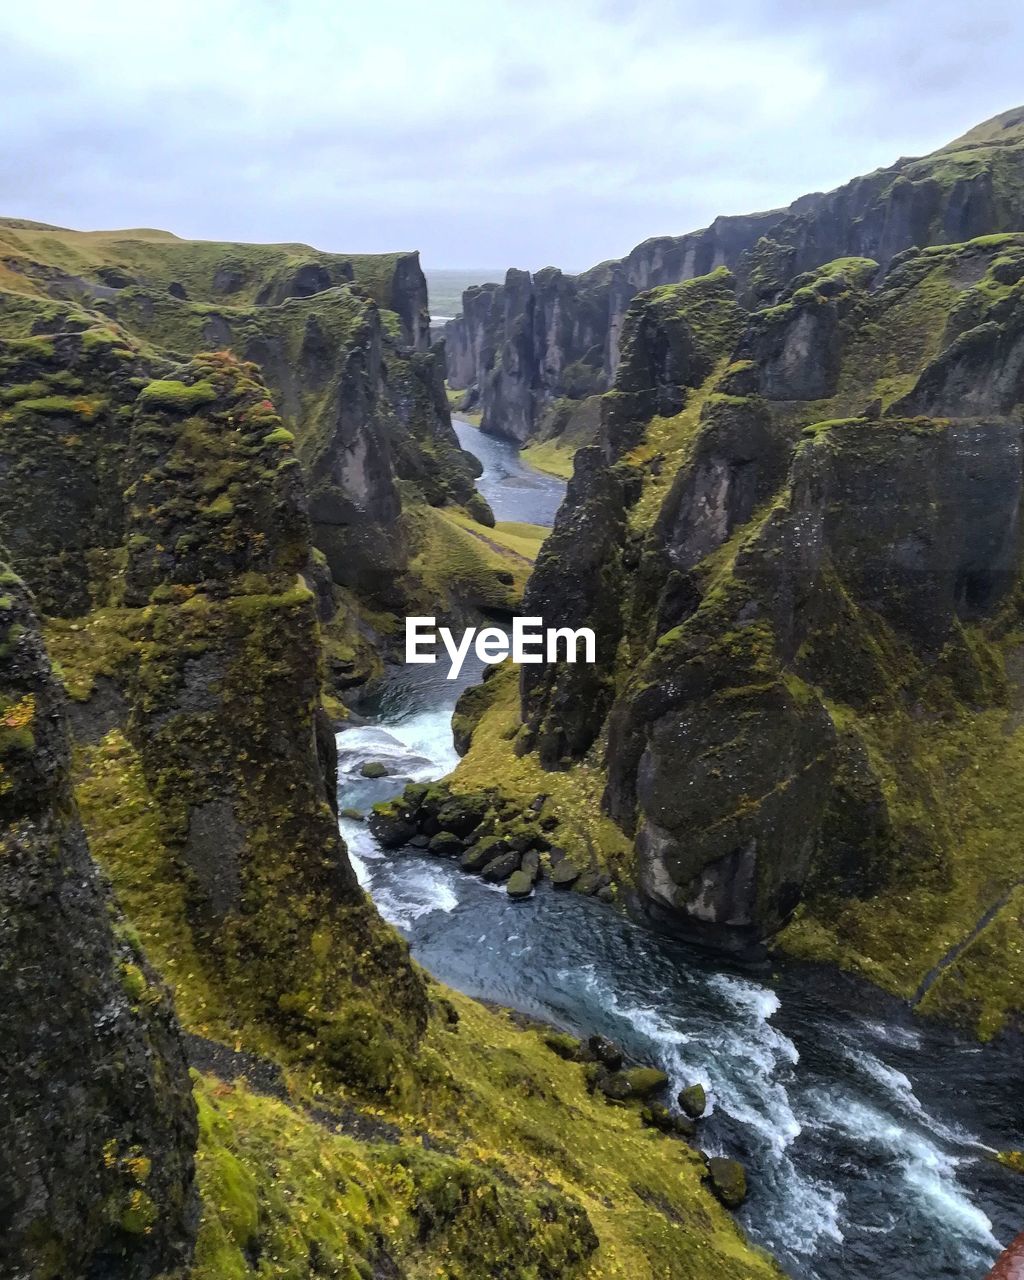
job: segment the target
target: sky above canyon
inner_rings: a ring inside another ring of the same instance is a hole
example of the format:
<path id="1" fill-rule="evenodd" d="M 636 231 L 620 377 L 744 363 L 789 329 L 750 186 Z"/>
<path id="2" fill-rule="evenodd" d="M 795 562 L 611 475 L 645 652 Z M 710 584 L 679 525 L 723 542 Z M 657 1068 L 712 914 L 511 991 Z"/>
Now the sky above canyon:
<path id="1" fill-rule="evenodd" d="M 758 3 L 450 0 L 438 5 L 382 0 L 360 5 L 343 0 L 84 4 L 53 0 L 45 5 L 7 5 L 0 12 L 0 213 L 81 228 L 155 226 L 196 238 L 305 242 L 345 253 L 419 248 L 427 267 L 582 269 L 656 234 L 680 234 L 717 216 L 774 207 L 908 155 L 924 154 L 1023 99 L 1024 7 L 1018 1 L 762 0 Z"/>

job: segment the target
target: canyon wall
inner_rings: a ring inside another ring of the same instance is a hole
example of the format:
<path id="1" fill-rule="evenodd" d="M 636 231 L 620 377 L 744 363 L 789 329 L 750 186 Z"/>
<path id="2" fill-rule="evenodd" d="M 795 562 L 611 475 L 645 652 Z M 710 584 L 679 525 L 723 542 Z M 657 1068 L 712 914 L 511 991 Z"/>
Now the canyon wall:
<path id="1" fill-rule="evenodd" d="M 558 399 L 578 400 L 610 388 L 616 372 L 621 332 L 628 304 L 640 291 L 706 274 L 723 265 L 736 275 L 739 298 L 746 306 L 769 302 L 792 277 L 844 256 L 868 256 L 883 268 L 909 247 L 951 243 L 1020 227 L 1020 193 L 1024 177 L 1024 111 L 1017 109 L 994 119 L 928 157 L 902 160 L 827 193 L 804 196 L 786 208 L 748 216 L 717 218 L 709 227 L 680 237 L 660 237 L 645 241 L 623 259 L 606 262 L 575 277 L 551 268 L 533 274 L 511 269 L 503 283 L 473 287 L 464 294 L 462 314 L 446 325 L 450 386 L 468 392 L 468 404 L 481 409 L 483 430 L 523 443 L 537 434 L 547 409 Z"/>
<path id="2" fill-rule="evenodd" d="M 739 302 L 740 284 L 727 270 L 639 295 L 627 310 L 615 387 L 602 397 L 600 441 L 579 453 L 568 495 L 527 589 L 524 608 L 552 625 L 592 626 L 599 638 L 597 665 L 522 668 L 519 727 L 503 730 L 515 752 L 555 771 L 604 773 L 604 811 L 633 844 L 633 867 L 617 871 L 664 927 L 715 948 L 750 951 L 776 940 L 796 954 L 839 961 L 930 1008 L 988 1033 L 1020 1015 L 1019 946 L 1024 889 L 1016 763 L 1019 750 L 1022 460 L 1024 456 L 1024 238 L 1007 235 L 901 254 L 888 265 L 848 257 L 797 277 L 772 306 L 749 314 Z"/>

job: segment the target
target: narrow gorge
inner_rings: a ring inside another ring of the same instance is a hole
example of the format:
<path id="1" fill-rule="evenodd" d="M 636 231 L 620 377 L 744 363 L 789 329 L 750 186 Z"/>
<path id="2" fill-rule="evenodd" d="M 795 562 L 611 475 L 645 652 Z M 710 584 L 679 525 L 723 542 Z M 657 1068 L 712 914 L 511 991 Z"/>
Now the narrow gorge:
<path id="1" fill-rule="evenodd" d="M 0 218 L 0 1278 L 14 1280 L 485 1280 L 982 1279 L 1024 1225 L 1021 1034 L 1024 1029 L 1024 544 L 1024 110 L 1015 109 L 942 148 L 776 210 L 653 241 L 581 275 L 510 270 L 502 283 L 468 283 L 459 315 L 439 326 L 419 256 L 182 239 L 162 230 L 83 231 Z M 405 619 L 427 615 L 461 629 L 530 617 L 595 634 L 597 661 L 423 667 L 403 661 Z"/>

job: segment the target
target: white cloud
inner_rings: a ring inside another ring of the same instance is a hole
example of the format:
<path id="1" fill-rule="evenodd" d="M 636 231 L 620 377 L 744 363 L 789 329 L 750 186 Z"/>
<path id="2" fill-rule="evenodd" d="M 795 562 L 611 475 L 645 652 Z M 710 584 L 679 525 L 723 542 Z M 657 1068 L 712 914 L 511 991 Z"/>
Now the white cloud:
<path id="1" fill-rule="evenodd" d="M 585 265 L 623 253 L 648 235 L 689 230 L 717 215 L 780 204 L 906 154 L 922 153 L 1016 101 L 1024 18 L 1019 6 L 991 0 L 970 9 L 941 0 L 925 9 L 915 0 L 864 0 L 848 9 L 801 0 L 740 0 L 716 11 L 703 4 L 653 0 L 641 5 L 580 0 L 451 0 L 442 6 L 391 0 L 362 5 L 333 2 L 108 3 L 100 7 L 53 0 L 47 6 L 7 6 L 0 14 L 0 76 L 6 101 L 0 128 L 0 208 L 5 213 L 82 226 L 161 225 L 184 235 L 308 241 L 343 251 L 419 247 L 432 265 Z"/>

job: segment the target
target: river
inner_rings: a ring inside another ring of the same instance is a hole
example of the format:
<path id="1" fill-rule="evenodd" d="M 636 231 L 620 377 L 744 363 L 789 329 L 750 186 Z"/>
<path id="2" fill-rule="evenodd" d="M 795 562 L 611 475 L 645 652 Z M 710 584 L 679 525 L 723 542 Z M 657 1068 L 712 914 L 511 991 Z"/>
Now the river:
<path id="1" fill-rule="evenodd" d="M 992 1149 L 1024 1146 L 1019 1049 L 980 1045 L 911 1015 L 902 1003 L 854 980 L 812 966 L 780 964 L 770 978 L 726 967 L 596 901 L 542 886 L 524 903 L 440 860 L 408 852 L 385 853 L 362 823 L 342 818 L 342 830 L 358 873 L 384 915 L 408 937 L 415 957 L 432 973 L 459 990 L 534 1014 L 577 1034 L 608 1033 L 642 1061 L 660 1064 L 672 1077 L 673 1089 L 700 1080 L 709 1093 L 712 1114 L 699 1130 L 704 1150 L 741 1157 L 750 1172 L 751 1194 L 739 1217 L 750 1236 L 770 1250 L 795 1280 L 969 1280 L 984 1276 L 998 1252 L 1022 1226 L 1024 1181 L 992 1161 Z M 449 720 L 458 692 L 480 678 L 480 664 L 467 661 L 459 680 L 448 682 L 443 664 L 396 669 L 359 709 L 371 721 L 339 733 L 340 805 L 361 810 L 400 791 L 406 781 L 440 778 L 456 765 Z M 460 441 L 485 464 L 478 484 L 499 519 L 551 523 L 564 486 L 522 464 L 513 447 L 456 421 Z M 358 770 L 368 760 L 384 760 L 401 776 L 365 780 Z"/>

